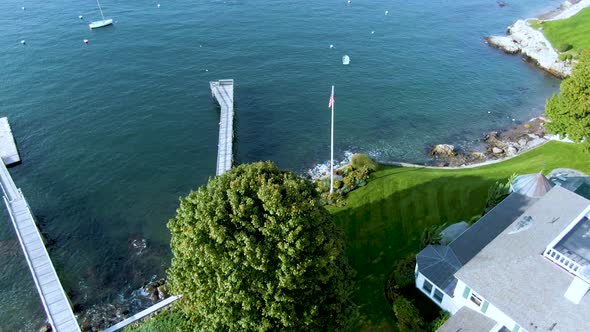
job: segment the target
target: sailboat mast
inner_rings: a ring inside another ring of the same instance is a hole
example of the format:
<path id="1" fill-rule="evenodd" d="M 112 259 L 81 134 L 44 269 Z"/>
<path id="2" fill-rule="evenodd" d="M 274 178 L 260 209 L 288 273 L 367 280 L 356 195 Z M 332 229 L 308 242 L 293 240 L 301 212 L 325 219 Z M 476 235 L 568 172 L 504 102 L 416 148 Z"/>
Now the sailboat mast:
<path id="1" fill-rule="evenodd" d="M 97 0 L 97 4 L 100 12 L 101 14 L 102 20 L 105 20 L 102 10 L 100 5 L 99 0 Z"/>

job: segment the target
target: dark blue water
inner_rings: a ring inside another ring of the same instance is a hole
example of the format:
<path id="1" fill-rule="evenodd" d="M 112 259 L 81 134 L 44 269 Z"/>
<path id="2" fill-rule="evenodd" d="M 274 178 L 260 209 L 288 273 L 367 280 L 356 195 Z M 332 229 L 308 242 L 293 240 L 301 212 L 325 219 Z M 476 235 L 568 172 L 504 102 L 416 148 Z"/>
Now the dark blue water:
<path id="1" fill-rule="evenodd" d="M 208 80 L 234 78 L 237 114 L 236 161 L 271 160 L 283 167 L 300 172 L 329 158 L 329 111 L 327 107 L 331 84 L 336 86 L 336 148 L 338 157 L 348 150 L 367 152 L 382 160 L 425 161 L 427 145 L 438 143 L 470 143 L 489 130 L 499 129 L 542 113 L 545 99 L 557 90 L 559 82 L 519 59 L 486 46 L 481 37 L 502 32 L 515 19 L 539 14 L 558 5 L 558 1 L 514 0 L 502 9 L 492 0 L 420 1 L 356 0 L 348 7 L 345 0 L 300 1 L 272 0 L 187 1 L 179 0 L 144 1 L 103 0 L 105 15 L 116 19 L 113 27 L 90 31 L 87 22 L 100 17 L 93 0 L 59 0 L 51 1 L 7 0 L 0 1 L 0 116 L 8 116 L 24 163 L 9 170 L 32 206 L 61 279 L 78 312 L 85 314 L 103 304 L 128 302 L 132 292 L 154 276 L 162 277 L 169 262 L 167 220 L 174 214 L 179 198 L 214 175 L 219 116 L 208 90 Z M 35 330 L 45 317 L 10 223 L 5 212 L 0 225 L 0 330 Z M 147 239 L 148 248 L 139 255 L 131 244 L 133 239 Z M 352 64 L 343 67 L 341 57 L 348 53 Z"/>

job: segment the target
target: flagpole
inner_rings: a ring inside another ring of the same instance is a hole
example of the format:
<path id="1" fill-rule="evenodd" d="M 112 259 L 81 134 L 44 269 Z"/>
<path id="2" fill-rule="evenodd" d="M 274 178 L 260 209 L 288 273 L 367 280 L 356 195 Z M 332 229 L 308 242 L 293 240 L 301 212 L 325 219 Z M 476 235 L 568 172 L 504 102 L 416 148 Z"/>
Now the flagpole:
<path id="1" fill-rule="evenodd" d="M 331 152 L 330 173 L 330 194 L 334 193 L 333 192 L 334 176 L 334 168 L 333 170 L 334 164 L 333 160 L 334 148 L 334 104 L 335 104 L 334 100 L 332 100 L 331 107 Z M 334 97 L 334 87 L 332 84 L 332 90 L 331 95 L 333 99 Z"/>

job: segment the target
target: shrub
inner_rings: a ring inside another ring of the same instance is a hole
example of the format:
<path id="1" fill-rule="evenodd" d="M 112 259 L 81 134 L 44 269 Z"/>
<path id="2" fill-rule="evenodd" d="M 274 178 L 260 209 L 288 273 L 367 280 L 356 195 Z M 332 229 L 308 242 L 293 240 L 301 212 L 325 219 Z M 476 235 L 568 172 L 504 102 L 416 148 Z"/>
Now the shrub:
<path id="1" fill-rule="evenodd" d="M 328 205 L 332 205 L 338 207 L 342 207 L 346 205 L 343 194 L 337 191 L 333 192 L 335 193 L 330 194 L 329 192 L 325 192 L 321 194 L 321 200 L 323 204 Z"/>
<path id="2" fill-rule="evenodd" d="M 364 154 L 353 154 L 351 162 L 353 170 L 354 169 L 359 169 L 365 167 L 371 172 L 378 170 L 379 166 L 376 162 L 371 159 L 368 155 Z"/>
<path id="3" fill-rule="evenodd" d="M 557 51 L 562 52 L 566 52 L 570 50 L 573 46 L 570 44 L 566 42 L 559 42 L 561 43 L 557 43 L 555 47 Z"/>
<path id="4" fill-rule="evenodd" d="M 320 193 L 327 192 L 329 191 L 330 185 L 330 179 L 328 178 L 324 178 L 316 181 L 317 188 Z"/>
<path id="5" fill-rule="evenodd" d="M 495 184 L 490 187 L 488 191 L 488 196 L 485 209 L 484 214 L 486 213 L 498 204 L 505 198 L 509 195 L 510 186 L 512 182 L 516 176 L 514 173 L 510 178 L 508 178 L 506 182 L 496 181 Z"/>
<path id="6" fill-rule="evenodd" d="M 431 327 L 431 331 L 436 331 L 450 318 L 450 314 L 448 311 L 442 310 L 439 313 L 439 315 L 435 320 L 431 322 L 430 327 Z"/>
<path id="7" fill-rule="evenodd" d="M 441 225 L 433 225 L 425 228 L 422 233 L 421 236 L 421 248 L 423 248 L 430 244 L 440 244 L 440 241 L 442 237 L 442 232 L 446 226 L 446 222 Z"/>
<path id="8" fill-rule="evenodd" d="M 532 126 L 528 123 L 524 124 L 524 126 L 525 129 L 530 129 L 531 127 Z"/>
<path id="9" fill-rule="evenodd" d="M 354 175 L 354 172 L 351 172 L 344 177 L 342 181 L 345 189 L 346 187 L 349 191 L 355 189 L 356 183 L 356 179 Z"/>
<path id="10" fill-rule="evenodd" d="M 390 274 L 386 284 L 385 291 L 385 295 L 390 303 L 394 303 L 397 298 L 400 294 L 401 289 L 410 286 L 414 284 L 415 280 L 415 268 L 416 262 L 415 255 L 413 254 L 406 257 L 395 262 L 393 266 L 393 270 Z"/>
<path id="11" fill-rule="evenodd" d="M 566 136 L 575 142 L 582 143 L 586 151 L 590 152 L 590 119 L 590 83 L 590 50 L 586 49 L 579 54 L 578 62 L 575 67 L 572 75 L 561 82 L 559 94 L 555 95 L 547 101 L 545 109 L 547 117 L 551 121 L 547 123 L 545 128 L 548 133 Z"/>
<path id="12" fill-rule="evenodd" d="M 418 310 L 412 302 L 402 296 L 398 296 L 394 302 L 392 308 L 395 314 L 397 321 L 398 329 L 401 331 L 413 331 L 422 330 L 425 324 L 420 315 Z"/>

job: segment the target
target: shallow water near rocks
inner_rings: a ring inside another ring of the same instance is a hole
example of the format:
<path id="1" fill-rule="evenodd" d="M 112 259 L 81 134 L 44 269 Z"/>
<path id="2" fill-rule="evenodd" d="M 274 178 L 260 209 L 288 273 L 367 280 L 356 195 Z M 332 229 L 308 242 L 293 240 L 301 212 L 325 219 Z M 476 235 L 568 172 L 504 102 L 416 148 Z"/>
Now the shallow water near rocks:
<path id="1" fill-rule="evenodd" d="M 281 167 L 303 172 L 329 159 L 329 86 L 336 85 L 336 157 L 343 160 L 345 151 L 364 151 L 384 161 L 425 162 L 429 144 L 473 142 L 485 133 L 541 114 L 545 99 L 557 90 L 560 82 L 523 61 L 486 46 L 481 37 L 501 33 L 515 19 L 536 15 L 558 5 L 556 1 L 519 0 L 500 8 L 495 1 L 473 0 L 417 2 L 381 0 L 373 1 L 313 1 L 160 1 L 161 7 L 150 1 L 101 1 L 106 16 L 115 19 L 114 26 L 90 31 L 88 21 L 99 17 L 94 1 L 57 0 L 53 1 L 6 0 L 0 2 L 0 116 L 8 116 L 24 163 L 9 170 L 32 206 L 61 280 L 77 310 L 83 313 L 93 307 L 133 299 L 133 292 L 154 276 L 162 277 L 170 261 L 169 236 L 165 223 L 175 212 L 179 198 L 214 175 L 219 118 L 208 87 L 208 80 L 235 78 L 236 134 L 236 162 L 271 160 Z M 43 310 L 7 215 L 3 212 L 0 240 L 2 246 L 0 282 L 0 331 L 36 330 L 44 320 Z M 344 53 L 352 59 L 350 66 L 341 65 Z M 147 243 L 138 254 L 137 243 Z"/>

